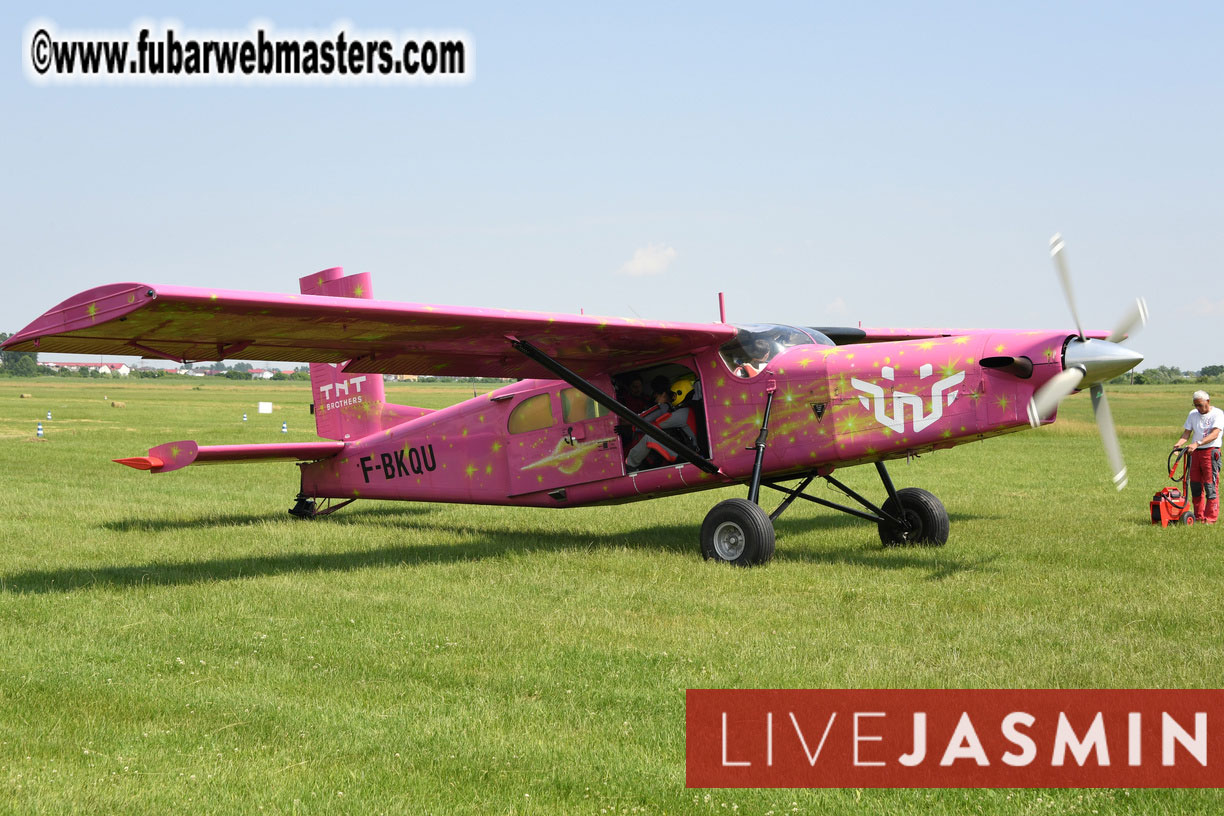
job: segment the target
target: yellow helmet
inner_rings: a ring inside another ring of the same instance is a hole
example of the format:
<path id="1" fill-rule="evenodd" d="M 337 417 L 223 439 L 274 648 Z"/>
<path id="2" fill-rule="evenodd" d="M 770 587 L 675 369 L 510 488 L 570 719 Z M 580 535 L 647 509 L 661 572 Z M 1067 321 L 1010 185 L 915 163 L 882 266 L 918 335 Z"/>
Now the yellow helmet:
<path id="1" fill-rule="evenodd" d="M 671 397 L 670 402 L 674 408 L 681 407 L 691 396 L 695 386 L 695 381 L 690 375 L 676 379 L 671 386 Z"/>

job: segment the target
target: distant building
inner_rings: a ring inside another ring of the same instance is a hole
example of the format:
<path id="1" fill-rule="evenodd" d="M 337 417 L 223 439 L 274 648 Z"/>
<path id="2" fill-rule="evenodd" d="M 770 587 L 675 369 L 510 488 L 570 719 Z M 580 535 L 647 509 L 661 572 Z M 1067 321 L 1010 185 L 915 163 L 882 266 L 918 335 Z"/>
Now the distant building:
<path id="1" fill-rule="evenodd" d="M 68 370 L 72 371 L 93 370 L 105 375 L 128 376 L 132 370 L 125 364 L 121 363 L 79 363 L 57 362 L 49 362 L 41 364 L 56 370 Z"/>

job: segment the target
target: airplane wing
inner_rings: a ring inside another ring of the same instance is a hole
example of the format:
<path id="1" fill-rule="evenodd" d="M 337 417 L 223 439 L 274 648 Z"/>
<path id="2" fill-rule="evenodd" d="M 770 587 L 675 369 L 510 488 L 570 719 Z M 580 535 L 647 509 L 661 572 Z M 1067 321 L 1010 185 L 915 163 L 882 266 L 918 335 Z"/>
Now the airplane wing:
<path id="1" fill-rule="evenodd" d="M 345 369 L 358 372 L 456 376 L 525 377 L 552 376 L 548 371 L 510 347 L 510 337 L 528 341 L 576 372 L 585 375 L 662 360 L 725 342 L 737 333 L 732 325 L 680 323 L 493 309 L 452 307 L 342 297 L 278 294 L 119 282 L 88 290 L 57 305 L 4 343 L 5 350 L 143 356 L 185 361 L 241 359 L 350 364 Z"/>
<path id="2" fill-rule="evenodd" d="M 924 328 L 873 328 L 851 327 L 812 327 L 823 333 L 838 345 L 931 339 L 937 338 L 989 333 L 993 331 L 1014 331 L 1014 329 Z M 1103 339 L 1109 336 L 1109 331 L 1089 331 L 1084 333 L 1086 338 Z M 1069 334 L 1076 333 L 1070 330 Z"/>

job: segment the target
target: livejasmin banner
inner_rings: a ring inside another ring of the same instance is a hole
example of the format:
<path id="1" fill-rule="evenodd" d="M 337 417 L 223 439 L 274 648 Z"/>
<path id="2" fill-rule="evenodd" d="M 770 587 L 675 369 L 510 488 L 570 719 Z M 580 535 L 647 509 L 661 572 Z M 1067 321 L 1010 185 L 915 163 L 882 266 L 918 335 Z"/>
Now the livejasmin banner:
<path id="1" fill-rule="evenodd" d="M 864 788 L 1079 787 L 1192 788 L 1224 787 L 1224 690 L 731 690 L 689 689 L 686 696 L 687 786 L 692 787 L 847 787 Z"/>

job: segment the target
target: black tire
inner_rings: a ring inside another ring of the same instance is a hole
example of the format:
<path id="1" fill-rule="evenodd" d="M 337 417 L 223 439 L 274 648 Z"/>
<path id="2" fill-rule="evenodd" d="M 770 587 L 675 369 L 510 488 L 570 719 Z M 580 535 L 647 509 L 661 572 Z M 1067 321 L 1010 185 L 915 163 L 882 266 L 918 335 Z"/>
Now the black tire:
<path id="1" fill-rule="evenodd" d="M 317 502 L 312 498 L 300 496 L 296 498 L 294 507 L 287 511 L 293 517 L 306 520 L 313 520 L 316 515 Z"/>
<path id="2" fill-rule="evenodd" d="M 702 525 L 700 544 L 703 558 L 741 566 L 752 566 L 766 563 L 773 557 L 775 546 L 775 530 L 768 514 L 756 504 L 739 498 L 722 501 L 708 513 Z"/>
<path id="3" fill-rule="evenodd" d="M 1196 518 L 1192 512 L 1187 512 L 1182 515 L 1180 520 L 1183 525 L 1192 525 L 1196 523 Z"/>
<path id="4" fill-rule="evenodd" d="M 878 525 L 879 536 L 884 546 L 897 546 L 907 544 L 917 544 L 927 546 L 943 546 L 949 537 L 950 522 L 947 511 L 937 497 L 928 491 L 917 488 L 904 488 L 896 492 L 901 507 L 890 497 L 881 508 L 887 513 L 906 522 L 910 529 L 906 529 L 887 520 L 882 520 Z"/>

